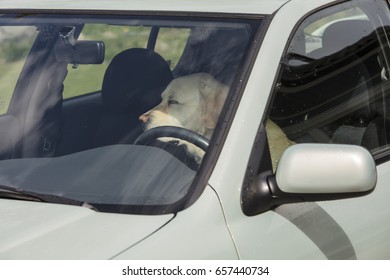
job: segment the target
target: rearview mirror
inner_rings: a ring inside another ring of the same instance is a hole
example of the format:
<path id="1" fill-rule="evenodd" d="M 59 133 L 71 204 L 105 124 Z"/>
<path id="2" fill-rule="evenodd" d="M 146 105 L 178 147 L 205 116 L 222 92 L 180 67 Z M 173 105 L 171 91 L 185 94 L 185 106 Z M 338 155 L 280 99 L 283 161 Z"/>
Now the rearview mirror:
<path id="1" fill-rule="evenodd" d="M 369 151 L 359 146 L 349 145 L 327 144 L 297 144 L 288 148 L 283 154 L 280 160 L 275 174 L 260 174 L 254 184 L 250 187 L 253 194 L 250 202 L 242 207 L 246 215 L 255 215 L 267 211 L 280 205 L 288 203 L 332 200 L 356 197 L 366 195 L 373 191 L 376 185 L 377 175 L 376 166 L 373 158 Z"/>
<path id="2" fill-rule="evenodd" d="M 100 64 L 104 61 L 105 51 L 105 44 L 101 41 L 79 41 L 75 42 L 71 45 L 65 44 L 60 40 L 55 47 L 55 52 L 56 60 L 61 62 L 65 62 L 69 64 Z"/>

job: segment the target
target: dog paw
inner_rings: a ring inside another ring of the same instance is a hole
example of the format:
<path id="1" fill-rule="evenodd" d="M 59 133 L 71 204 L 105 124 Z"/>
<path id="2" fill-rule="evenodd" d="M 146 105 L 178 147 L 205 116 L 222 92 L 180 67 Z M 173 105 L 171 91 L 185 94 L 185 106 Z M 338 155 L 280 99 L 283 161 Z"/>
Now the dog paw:
<path id="1" fill-rule="evenodd" d="M 184 140 L 179 139 L 171 137 L 160 137 L 162 138 L 158 138 L 158 140 L 164 142 L 173 144 L 177 146 L 183 146 L 186 148 L 187 154 L 189 154 L 199 165 L 204 157 L 205 151 L 191 143 Z"/>

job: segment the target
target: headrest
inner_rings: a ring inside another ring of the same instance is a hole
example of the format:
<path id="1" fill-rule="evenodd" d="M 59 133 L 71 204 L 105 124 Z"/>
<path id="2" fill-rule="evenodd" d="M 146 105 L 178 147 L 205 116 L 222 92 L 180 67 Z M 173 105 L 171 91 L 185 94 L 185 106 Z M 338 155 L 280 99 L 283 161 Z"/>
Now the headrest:
<path id="1" fill-rule="evenodd" d="M 161 93 L 173 78 L 172 73 L 168 64 L 160 55 L 151 50 L 136 48 L 131 48 L 123 51 L 115 56 L 107 68 L 104 77 L 102 87 L 102 92 L 103 104 L 108 110 L 116 112 L 127 112 L 132 114 L 139 115 L 149 110 L 161 101 Z"/>
<path id="2" fill-rule="evenodd" d="M 230 86 L 233 81 L 249 40 L 250 35 L 248 29 L 242 27 L 234 29 L 214 29 L 206 30 L 203 28 L 196 28 L 191 31 L 191 35 L 182 56 L 175 68 L 175 76 L 183 76 L 191 74 L 204 72 L 210 74 L 220 82 Z"/>
<path id="3" fill-rule="evenodd" d="M 326 50 L 327 54 L 331 54 L 339 51 L 348 46 L 350 46 L 356 43 L 363 38 L 371 34 L 374 30 L 369 21 L 365 20 L 347 20 L 343 21 L 340 21 L 332 24 L 324 31 L 322 39 L 323 49 Z"/>

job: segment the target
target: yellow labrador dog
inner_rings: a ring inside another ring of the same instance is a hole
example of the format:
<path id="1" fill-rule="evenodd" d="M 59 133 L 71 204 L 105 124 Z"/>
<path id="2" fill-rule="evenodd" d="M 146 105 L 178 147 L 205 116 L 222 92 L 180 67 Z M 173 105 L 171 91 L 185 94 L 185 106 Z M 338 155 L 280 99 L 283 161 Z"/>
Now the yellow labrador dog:
<path id="1" fill-rule="evenodd" d="M 146 130 L 160 126 L 176 126 L 185 128 L 193 131 L 210 139 L 217 122 L 220 113 L 228 92 L 229 88 L 216 80 L 211 75 L 204 73 L 199 73 L 181 77 L 173 80 L 167 87 L 162 94 L 162 102 L 154 108 L 140 116 L 139 118 L 144 124 Z"/>
<path id="2" fill-rule="evenodd" d="M 227 86 L 219 82 L 210 75 L 205 73 L 198 73 L 181 77 L 173 80 L 161 94 L 162 102 L 152 109 L 139 117 L 140 121 L 144 124 L 145 130 L 160 126 L 173 126 L 182 127 L 193 131 L 209 139 L 210 139 L 216 125 L 225 100 L 229 90 Z M 186 145 L 189 152 L 200 162 L 204 155 L 204 151 L 197 147 L 183 140 L 178 140 L 180 145 Z M 167 137 L 158 139 L 164 141 L 168 141 L 172 139 Z"/>
<path id="3" fill-rule="evenodd" d="M 290 146 L 295 144 L 296 143 L 290 140 L 289 140 L 285 133 L 283 131 L 279 126 L 269 119 L 266 122 L 266 131 L 269 147 L 272 163 L 273 171 L 275 171 L 282 154 L 286 148 L 287 149 Z"/>
<path id="4" fill-rule="evenodd" d="M 181 77 L 173 80 L 167 87 L 162 94 L 162 102 L 152 109 L 139 117 L 140 121 L 144 124 L 146 130 L 160 126 L 176 126 L 185 128 L 193 131 L 210 139 L 215 127 L 220 113 L 229 90 L 227 86 L 214 79 L 211 75 L 204 73 L 199 73 Z M 275 169 L 279 158 L 284 149 L 293 144 L 278 126 L 269 119 L 266 126 L 267 134 L 269 139 L 272 159 L 274 168 Z M 179 140 L 179 145 L 186 145 L 189 152 L 200 162 L 204 155 L 204 151 L 185 141 Z M 159 138 L 163 141 L 170 141 L 172 138 Z"/>

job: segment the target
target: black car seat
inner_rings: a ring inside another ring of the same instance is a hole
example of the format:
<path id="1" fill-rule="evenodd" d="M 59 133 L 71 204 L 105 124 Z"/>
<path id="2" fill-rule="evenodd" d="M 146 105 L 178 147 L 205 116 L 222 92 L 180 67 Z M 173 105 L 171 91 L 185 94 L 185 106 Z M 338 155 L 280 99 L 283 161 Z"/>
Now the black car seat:
<path id="1" fill-rule="evenodd" d="M 151 50 L 139 48 L 133 48 L 122 51 L 113 58 L 105 73 L 102 85 L 102 91 L 103 113 L 97 129 L 95 141 L 95 147 L 116 144 L 132 143 L 142 131 L 142 127 L 138 117 L 152 108 L 161 101 L 161 93 L 173 78 L 172 73 L 168 64 L 160 55 Z"/>
<path id="2" fill-rule="evenodd" d="M 24 119 L 20 128 L 22 132 L 21 139 L 21 148 L 20 157 L 51 157 L 56 156 L 57 146 L 62 136 L 62 111 L 63 101 L 62 94 L 64 86 L 63 82 L 67 73 L 67 69 L 65 64 L 59 62 L 50 64 L 44 72 L 44 78 L 40 79 L 42 83 L 38 82 L 36 88 L 37 94 L 33 93 L 26 111 L 20 114 Z M 16 104 L 22 101 L 17 100 Z"/>
<path id="3" fill-rule="evenodd" d="M 250 36 L 250 31 L 245 28 L 227 29 L 212 29 L 208 30 L 203 28 L 194 28 L 191 32 L 188 42 L 178 63 L 174 70 L 174 76 L 177 77 L 202 72 L 210 74 L 219 81 L 229 86 L 231 86 L 241 61 L 242 61 Z"/>
<path id="4" fill-rule="evenodd" d="M 359 109 L 348 115 L 349 119 L 346 123 L 337 128 L 332 137 L 331 142 L 337 143 L 363 145 L 369 148 L 372 147 L 372 143 L 366 143 L 364 139 L 367 134 L 367 129 L 372 127 L 371 122 L 376 116 L 375 107 L 370 97 L 369 90 L 373 85 L 378 77 L 375 73 L 379 73 L 380 71 L 377 54 L 372 51 L 375 47 L 374 42 L 376 38 L 374 29 L 368 20 L 348 20 L 335 23 L 328 27 L 323 34 L 323 46 L 321 50 L 323 56 L 338 52 L 347 57 L 351 56 L 351 61 L 355 66 L 349 68 L 341 77 L 337 84 L 340 88 L 343 84 L 350 88 L 349 100 L 344 103 L 344 110 L 354 110 L 354 104 L 358 103 Z M 378 142 L 379 132 L 375 137 L 367 142 Z"/>

